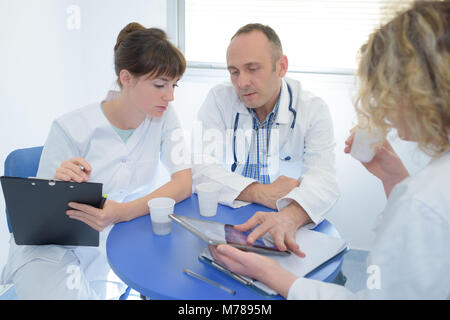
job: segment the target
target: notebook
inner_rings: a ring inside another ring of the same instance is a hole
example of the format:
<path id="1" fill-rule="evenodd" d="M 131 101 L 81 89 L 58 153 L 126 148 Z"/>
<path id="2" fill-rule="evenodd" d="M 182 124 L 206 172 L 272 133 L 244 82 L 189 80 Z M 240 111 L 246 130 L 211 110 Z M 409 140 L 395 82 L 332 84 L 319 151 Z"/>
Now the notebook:
<path id="1" fill-rule="evenodd" d="M 281 264 L 280 265 L 299 277 L 304 277 L 338 255 L 345 253 L 348 249 L 346 241 L 326 234 L 310 230 L 305 228 L 302 228 L 297 231 L 296 240 L 302 251 L 307 255 L 303 259 L 293 254 L 286 256 L 270 256 Z M 214 260 L 209 251 L 207 246 L 199 256 L 200 261 L 208 264 L 227 274 L 245 285 L 250 287 L 263 295 L 278 295 L 275 291 L 260 282 L 231 272 Z"/>

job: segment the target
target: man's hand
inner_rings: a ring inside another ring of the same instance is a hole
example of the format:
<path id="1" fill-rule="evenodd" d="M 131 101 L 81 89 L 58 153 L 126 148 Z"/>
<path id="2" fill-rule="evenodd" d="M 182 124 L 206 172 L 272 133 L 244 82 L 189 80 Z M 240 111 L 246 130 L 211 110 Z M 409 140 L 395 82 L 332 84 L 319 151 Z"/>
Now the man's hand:
<path id="1" fill-rule="evenodd" d="M 256 212 L 248 221 L 243 224 L 234 226 L 237 230 L 245 232 L 250 230 L 257 226 L 249 235 L 247 241 L 252 244 L 259 238 L 267 233 L 271 234 L 278 249 L 282 251 L 290 250 L 299 257 L 305 257 L 305 253 L 301 251 L 299 246 L 296 242 L 296 233 L 298 228 L 312 221 L 306 213 L 294 200 L 291 204 L 279 212 Z"/>
<path id="2" fill-rule="evenodd" d="M 277 209 L 276 204 L 277 200 L 283 197 L 289 193 L 293 189 L 300 185 L 299 180 L 284 176 L 279 176 L 275 181 L 270 184 L 253 183 L 246 188 L 241 193 L 237 198 L 237 200 L 261 204 L 272 209 Z"/>

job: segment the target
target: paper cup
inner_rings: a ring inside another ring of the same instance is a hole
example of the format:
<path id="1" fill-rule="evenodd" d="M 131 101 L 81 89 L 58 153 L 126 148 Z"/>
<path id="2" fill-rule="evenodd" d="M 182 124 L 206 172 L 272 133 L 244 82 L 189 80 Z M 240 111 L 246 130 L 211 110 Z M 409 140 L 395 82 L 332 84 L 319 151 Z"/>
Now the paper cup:
<path id="1" fill-rule="evenodd" d="M 376 145 L 380 143 L 383 139 L 379 132 L 370 132 L 366 129 L 358 128 L 355 133 L 351 151 L 350 150 L 350 155 L 356 159 L 362 162 L 370 162 L 375 155 L 375 149 Z"/>
<path id="2" fill-rule="evenodd" d="M 162 197 L 160 198 L 155 198 L 148 201 L 148 205 L 150 213 L 150 216 L 152 224 L 152 229 L 155 235 L 168 235 L 171 231 L 172 220 L 170 219 L 169 214 L 173 214 L 174 205 L 176 201 L 170 198 Z"/>
<path id="3" fill-rule="evenodd" d="M 217 211 L 218 202 L 220 189 L 221 189 L 221 185 L 216 183 L 210 182 L 212 183 L 202 183 L 198 185 L 196 189 L 198 197 L 200 212 L 201 215 L 207 217 L 211 217 L 216 215 Z"/>

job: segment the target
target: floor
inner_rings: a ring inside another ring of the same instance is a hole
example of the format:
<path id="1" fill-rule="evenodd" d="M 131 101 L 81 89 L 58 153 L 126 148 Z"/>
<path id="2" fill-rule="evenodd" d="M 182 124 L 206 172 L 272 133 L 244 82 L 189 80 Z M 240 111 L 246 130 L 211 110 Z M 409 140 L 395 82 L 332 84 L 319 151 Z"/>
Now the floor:
<path id="1" fill-rule="evenodd" d="M 0 285 L 0 300 L 17 300 L 17 297 L 14 290 L 14 287 L 11 285 L 6 286 Z"/>
<path id="2" fill-rule="evenodd" d="M 355 292 L 365 288 L 367 276 L 365 266 L 365 262 L 369 251 L 352 249 L 345 255 L 342 268 L 342 272 L 347 279 L 345 285 L 350 291 Z M 8 287 L 0 286 L 0 300 L 18 300 L 14 290 L 13 286 Z M 140 295 L 135 290 L 131 290 L 128 300 L 140 300 Z"/>

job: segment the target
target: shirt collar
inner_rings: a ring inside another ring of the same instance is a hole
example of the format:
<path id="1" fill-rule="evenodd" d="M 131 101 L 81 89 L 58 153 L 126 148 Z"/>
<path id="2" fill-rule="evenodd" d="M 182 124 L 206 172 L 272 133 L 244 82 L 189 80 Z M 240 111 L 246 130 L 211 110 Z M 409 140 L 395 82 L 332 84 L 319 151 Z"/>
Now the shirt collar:
<path id="1" fill-rule="evenodd" d="M 259 125 L 262 125 L 268 122 L 269 120 L 271 123 L 269 125 L 272 123 L 277 116 L 278 111 L 281 97 L 282 95 L 282 87 L 281 87 L 279 96 L 276 103 L 274 108 L 270 114 L 268 114 L 263 122 L 260 122 L 260 121 L 256 113 L 253 109 L 249 108 L 247 108 L 249 112 Z"/>
<path id="2" fill-rule="evenodd" d="M 286 124 L 290 123 L 291 120 L 292 122 L 292 115 L 290 111 L 289 110 L 289 105 L 291 102 L 291 98 L 289 94 L 288 86 L 287 82 L 284 77 L 282 80 L 281 90 L 280 94 L 279 109 L 275 119 L 275 122 L 279 124 Z"/>

